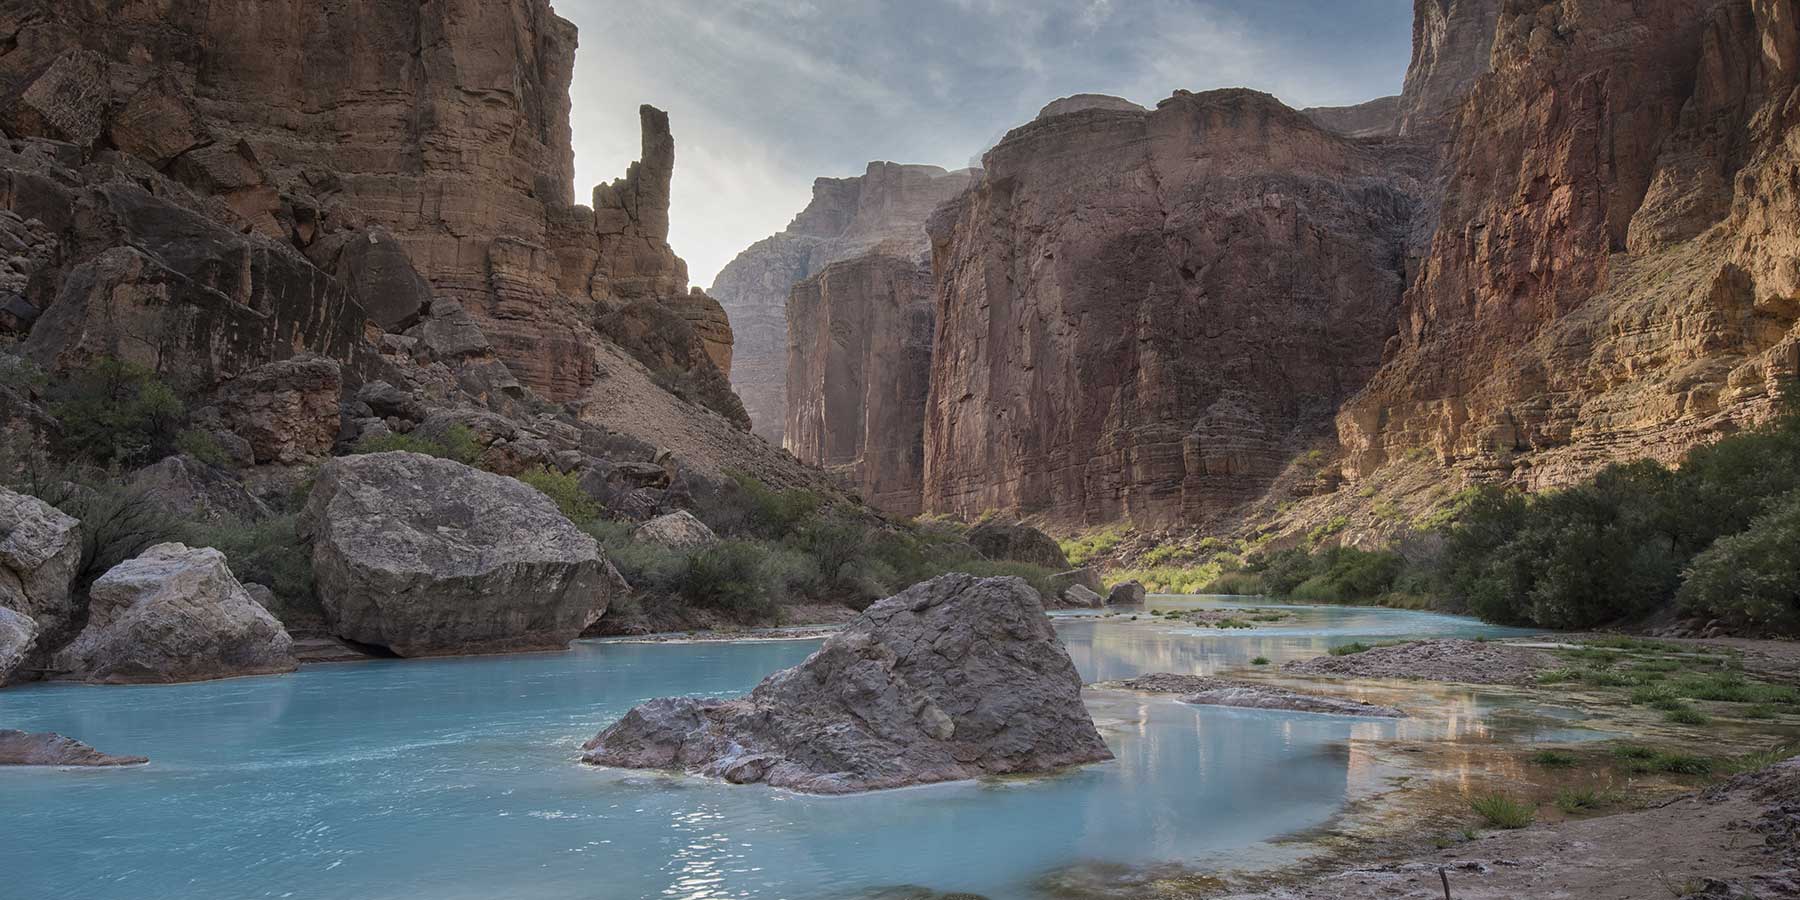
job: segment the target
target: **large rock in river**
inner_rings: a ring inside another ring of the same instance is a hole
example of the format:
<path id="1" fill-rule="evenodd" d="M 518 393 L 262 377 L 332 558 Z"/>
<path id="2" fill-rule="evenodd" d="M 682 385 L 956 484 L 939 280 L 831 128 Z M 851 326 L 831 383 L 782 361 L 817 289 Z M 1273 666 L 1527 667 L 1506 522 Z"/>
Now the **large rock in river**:
<path id="1" fill-rule="evenodd" d="M 837 794 L 1013 773 L 1032 773 L 1112 758 L 1081 700 L 1081 678 L 1054 632 L 1035 591 L 1018 579 L 949 574 L 920 584 L 876 604 L 799 666 L 770 675 L 747 698 L 665 698 L 637 707 L 586 745 L 585 761 L 606 766 L 688 770 L 741 783 L 759 782 L 809 793 Z"/>
<path id="2" fill-rule="evenodd" d="M 139 756 L 116 756 L 104 753 L 82 742 L 54 733 L 30 733 L 18 730 L 0 729 L 0 766 L 113 766 L 136 765 L 148 762 L 147 758 Z"/>
<path id="3" fill-rule="evenodd" d="M 37 625 L 39 646 L 54 646 L 70 639 L 78 626 L 78 606 L 72 587 L 81 564 L 82 540 L 79 522 L 39 499 L 0 488 L 0 605 L 32 619 Z"/>
<path id="4" fill-rule="evenodd" d="M 52 665 L 63 677 L 102 683 L 153 683 L 189 681 L 293 671 L 297 666 L 290 637 L 281 624 L 250 596 L 232 574 L 222 553 L 213 548 L 191 548 L 178 542 L 153 545 L 136 558 L 120 563 L 101 576 L 90 588 L 88 624 L 77 638 L 55 654 Z"/>
<path id="5" fill-rule="evenodd" d="M 318 592 L 329 630 L 341 638 L 411 656 L 563 649 L 604 614 L 618 579 L 593 539 L 575 527 L 547 496 L 515 479 L 418 454 L 398 452 L 336 458 L 323 466 L 301 516 L 301 532 L 311 538 Z"/>

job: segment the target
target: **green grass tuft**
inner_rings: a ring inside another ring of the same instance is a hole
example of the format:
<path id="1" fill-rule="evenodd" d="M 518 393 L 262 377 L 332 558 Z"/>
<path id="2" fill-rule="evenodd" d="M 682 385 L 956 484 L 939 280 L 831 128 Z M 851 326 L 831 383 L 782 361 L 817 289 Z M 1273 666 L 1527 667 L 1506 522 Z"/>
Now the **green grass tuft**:
<path id="1" fill-rule="evenodd" d="M 1551 768 L 1566 768 L 1573 767 L 1577 761 L 1576 757 L 1569 752 L 1552 749 L 1545 749 L 1534 753 L 1530 758 L 1530 762 L 1536 765 Z"/>
<path id="2" fill-rule="evenodd" d="M 1505 829 L 1519 829 L 1530 825 L 1535 819 L 1535 808 L 1528 803 L 1500 794 L 1491 794 L 1471 800 L 1471 807 L 1490 826 Z"/>

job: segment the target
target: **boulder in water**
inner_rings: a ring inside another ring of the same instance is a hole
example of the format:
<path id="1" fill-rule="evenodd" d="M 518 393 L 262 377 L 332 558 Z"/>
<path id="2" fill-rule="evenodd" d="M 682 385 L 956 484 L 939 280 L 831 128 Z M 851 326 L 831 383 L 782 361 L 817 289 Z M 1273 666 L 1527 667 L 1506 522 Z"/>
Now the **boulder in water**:
<path id="1" fill-rule="evenodd" d="M 758 782 L 809 793 L 838 794 L 1005 774 L 1037 773 L 1112 758 L 1082 701 L 1080 677 L 1045 613 L 1037 593 L 1022 580 L 953 574 L 926 581 L 872 606 L 800 665 L 768 676 L 747 698 L 664 698 L 637 707 L 586 745 L 585 762 L 608 766 L 692 771 L 738 783 Z"/>
<path id="2" fill-rule="evenodd" d="M 621 582 L 593 538 L 574 526 L 547 496 L 515 479 L 419 454 L 398 452 L 336 458 L 323 465 L 301 516 L 301 532 L 311 538 L 319 598 L 329 632 L 352 642 L 383 648 L 406 657 L 562 649 L 602 616 Z"/>
<path id="3" fill-rule="evenodd" d="M 1133 605 L 1142 604 L 1146 597 L 1146 589 L 1142 583 L 1134 580 L 1114 585 L 1106 597 L 1106 605 Z"/>
<path id="4" fill-rule="evenodd" d="M 158 544 L 103 574 L 91 587 L 88 624 L 76 639 L 56 653 L 52 665 L 68 678 L 103 683 L 165 683 L 294 671 L 291 638 L 278 621 L 251 598 L 231 572 L 222 553 L 213 548 L 191 548 L 179 543 Z"/>
<path id="5" fill-rule="evenodd" d="M 115 756 L 101 752 L 86 744 L 54 733 L 29 733 L 17 730 L 0 729 L 0 766 L 121 766 L 148 763 L 148 758 L 137 756 Z"/>

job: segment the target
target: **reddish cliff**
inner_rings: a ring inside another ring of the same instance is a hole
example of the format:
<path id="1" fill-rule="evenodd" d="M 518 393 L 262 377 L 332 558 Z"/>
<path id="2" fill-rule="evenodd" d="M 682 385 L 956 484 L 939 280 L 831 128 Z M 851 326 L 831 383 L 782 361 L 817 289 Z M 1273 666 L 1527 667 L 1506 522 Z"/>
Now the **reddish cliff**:
<path id="1" fill-rule="evenodd" d="M 395 2 L 362 4 L 351 14 L 332 6 L 288 0 L 255 3 L 32 1 L 0 14 L 0 29 L 17 49 L 0 58 L 8 133 L 59 139 L 83 148 L 116 148 L 196 193 L 189 203 L 213 219 L 299 250 L 321 270 L 339 276 L 378 327 L 398 332 L 414 325 L 434 300 L 455 303 L 481 325 L 493 350 L 524 383 L 553 400 L 577 399 L 594 381 L 594 317 L 625 303 L 646 298 L 688 306 L 682 317 L 704 323 L 712 358 L 729 360 L 723 312 L 688 296 L 685 267 L 667 246 L 669 180 L 675 155 L 666 115 L 644 108 L 644 158 L 625 179 L 595 190 L 595 208 L 573 205 L 569 96 L 577 33 L 542 0 Z"/>
<path id="2" fill-rule="evenodd" d="M 1407 247 L 1430 157 L 1407 143 L 1340 137 L 1264 94 L 1237 90 L 1173 96 L 1151 112 L 1098 108 L 1044 118 L 1015 130 L 985 157 L 986 175 L 960 205 L 944 209 L 932 222 L 938 318 L 925 436 L 923 509 L 971 517 L 989 508 L 1031 513 L 1074 524 L 1130 518 L 1144 525 L 1207 520 L 1260 493 L 1288 458 L 1326 430 L 1334 410 L 1374 371 L 1404 290 Z"/>
<path id="3" fill-rule="evenodd" d="M 948 172 L 938 167 L 871 162 L 863 176 L 842 179 L 820 178 L 815 182 L 812 201 L 784 231 L 748 248 L 721 271 L 711 289 L 729 314 L 736 342 L 731 380 L 750 414 L 756 433 L 777 444 L 783 443 L 789 342 L 787 304 L 792 287 L 835 261 L 850 259 L 883 246 L 890 255 L 921 257 L 929 247 L 923 224 L 933 209 L 963 191 L 971 181 L 969 171 Z"/>
<path id="4" fill-rule="evenodd" d="M 799 459 L 836 472 L 867 502 L 891 514 L 909 516 L 918 514 L 923 463 L 921 442 L 930 374 L 933 315 L 929 273 L 917 260 L 874 252 L 830 265 L 794 287 L 787 305 L 788 325 L 786 443 Z"/>
<path id="5" fill-rule="evenodd" d="M 1532 487 L 1567 483 L 1612 460 L 1647 456 L 1671 460 L 1692 444 L 1766 414 L 1778 381 L 1795 373 L 1797 300 L 1795 169 L 1796 12 L 1792 3 L 1763 0 L 1566 0 L 1552 4 L 1511 4 L 1500 20 L 1493 67 L 1463 108 L 1455 129 L 1442 222 L 1420 276 L 1407 294 L 1400 332 L 1376 378 L 1337 418 L 1349 475 L 1363 476 L 1417 447 L 1483 478 L 1506 478 Z"/>

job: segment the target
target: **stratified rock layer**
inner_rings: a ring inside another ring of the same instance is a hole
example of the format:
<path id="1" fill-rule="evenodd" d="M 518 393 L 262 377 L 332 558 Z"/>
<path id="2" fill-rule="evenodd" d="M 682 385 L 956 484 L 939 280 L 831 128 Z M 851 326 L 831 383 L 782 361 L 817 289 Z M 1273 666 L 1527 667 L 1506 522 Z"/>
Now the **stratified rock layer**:
<path id="1" fill-rule="evenodd" d="M 152 546 L 137 557 L 111 568 L 91 585 L 86 627 L 74 641 L 57 652 L 52 663 L 59 677 L 102 683 L 149 683 L 189 681 L 293 671 L 298 666 L 291 652 L 291 639 L 281 624 L 245 592 L 218 550 L 170 543 Z"/>
<path id="2" fill-rule="evenodd" d="M 948 172 L 938 167 L 871 162 L 864 175 L 850 178 L 820 178 L 815 182 L 812 201 L 784 231 L 747 248 L 720 272 L 710 291 L 728 312 L 736 338 L 731 381 L 742 398 L 757 434 L 781 445 L 787 420 L 786 390 L 790 341 L 787 306 L 793 286 L 835 263 L 880 249 L 887 255 L 902 259 L 918 259 L 929 249 L 923 223 L 935 208 L 968 187 L 971 172 Z"/>
<path id="3" fill-rule="evenodd" d="M 1405 261 L 1431 154 L 1405 143 L 1352 139 L 1326 130 L 1265 94 L 1235 90 L 1175 95 L 1152 112 L 1096 108 L 1049 117 L 1016 129 L 985 157 L 986 175 L 961 203 L 943 208 L 931 221 L 938 316 L 925 435 L 923 510 L 972 518 L 989 509 L 1034 513 L 1065 524 L 1129 519 L 1144 525 L 1207 521 L 1258 495 L 1298 447 L 1326 431 L 1338 403 L 1360 387 L 1379 362 L 1380 346 L 1390 336 L 1406 278 Z"/>
<path id="4" fill-rule="evenodd" d="M 745 699 L 662 699 L 637 707 L 586 745 L 585 761 L 601 765 L 693 771 L 739 783 L 759 782 L 810 793 L 837 794 L 996 775 L 1030 773 L 1112 758 L 1081 701 L 1081 680 L 1031 588 L 1016 579 L 945 575 L 877 603 L 800 665 L 768 677 Z"/>
<path id="5" fill-rule="evenodd" d="M 1800 36 L 1791 2 L 1569 0 L 1546 6 L 1510 4 L 1499 20 L 1493 72 L 1481 79 L 1454 129 L 1442 223 L 1418 278 L 1407 293 L 1399 334 L 1380 371 L 1336 420 L 1349 476 L 1361 477 L 1420 448 L 1473 477 L 1543 487 L 1569 483 L 1612 461 L 1641 457 L 1673 460 L 1690 447 L 1770 414 L 1781 383 L 1800 369 L 1794 326 L 1800 319 L 1800 192 L 1795 192 L 1794 91 L 1800 84 Z"/>
<path id="6" fill-rule="evenodd" d="M 788 329 L 785 446 L 801 460 L 837 473 L 868 503 L 894 515 L 911 516 L 919 513 L 923 466 L 923 426 L 930 378 L 933 314 L 929 274 L 919 260 L 877 251 L 830 265 L 794 287 L 787 304 Z"/>
<path id="7" fill-rule="evenodd" d="M 515 479 L 484 472 L 447 460 L 400 452 L 337 458 L 323 465 L 302 514 L 301 527 L 313 542 L 313 562 L 328 629 L 339 637 L 409 656 L 562 649 L 605 612 L 618 580 L 593 539 L 570 523 L 547 496 Z"/>

